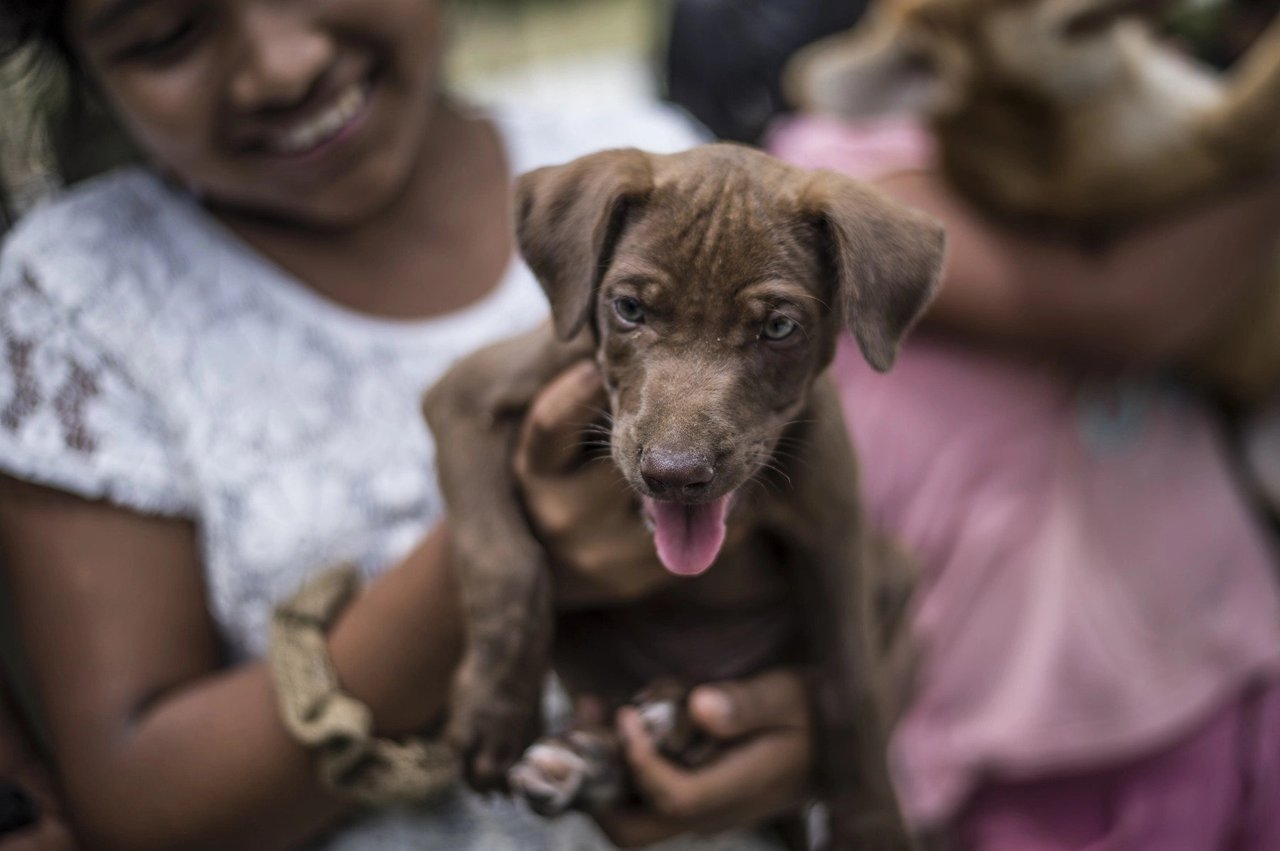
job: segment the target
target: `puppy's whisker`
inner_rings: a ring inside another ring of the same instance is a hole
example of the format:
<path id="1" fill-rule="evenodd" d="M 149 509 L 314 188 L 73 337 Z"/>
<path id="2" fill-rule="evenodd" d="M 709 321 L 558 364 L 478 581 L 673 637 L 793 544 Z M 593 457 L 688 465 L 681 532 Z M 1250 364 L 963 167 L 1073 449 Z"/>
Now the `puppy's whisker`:
<path id="1" fill-rule="evenodd" d="M 586 459 L 592 463 L 605 462 L 612 464 L 612 457 L 610 453 L 606 451 L 596 451 Z"/>
<path id="2" fill-rule="evenodd" d="M 780 477 L 785 481 L 788 488 L 794 487 L 791 477 L 776 463 L 770 461 L 762 465 L 761 469 Z"/>
<path id="3" fill-rule="evenodd" d="M 781 493 L 783 491 L 781 483 L 772 475 L 767 471 L 762 470 L 752 481 L 758 486 L 763 494 L 767 496 L 772 494 Z"/>
<path id="4" fill-rule="evenodd" d="M 815 424 L 817 420 L 810 418 L 806 419 L 795 419 L 783 423 L 778 427 L 778 431 L 784 431 L 788 428 L 794 426 Z"/>
<path id="5" fill-rule="evenodd" d="M 783 446 L 775 447 L 771 457 L 776 461 L 786 460 L 787 461 L 808 465 L 813 462 L 803 454 L 797 450 L 800 448 L 797 444 L 795 451 L 789 446 Z"/>

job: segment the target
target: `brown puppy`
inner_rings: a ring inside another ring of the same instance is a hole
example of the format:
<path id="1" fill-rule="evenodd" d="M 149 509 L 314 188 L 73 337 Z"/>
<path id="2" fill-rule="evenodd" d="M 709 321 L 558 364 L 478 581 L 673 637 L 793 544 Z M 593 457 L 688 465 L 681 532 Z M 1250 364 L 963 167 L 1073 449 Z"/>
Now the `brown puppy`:
<path id="1" fill-rule="evenodd" d="M 796 659 L 813 665 L 820 780 L 831 810 L 833 849 L 903 849 L 912 847 L 889 782 L 873 649 L 877 639 L 870 597 L 876 567 L 858 505 L 855 464 L 833 388 L 822 377 L 843 328 L 851 328 L 870 364 L 884 370 L 938 283 L 945 239 L 937 224 L 840 175 L 804 172 L 745 147 L 714 145 L 664 157 L 631 150 L 608 151 L 523 176 L 517 190 L 519 246 L 550 300 L 555 325 L 482 351 L 456 366 L 427 396 L 424 410 L 435 437 L 469 627 L 467 652 L 455 683 L 449 733 L 464 753 L 469 779 L 480 788 L 500 787 L 537 730 L 539 697 L 554 648 L 557 671 L 571 691 L 602 694 L 615 706 L 663 675 L 691 682 L 738 677 Z M 538 390 L 570 362 L 593 356 L 609 393 L 610 455 L 637 496 L 636 522 L 652 524 L 658 558 L 633 567 L 637 577 L 610 586 L 646 589 L 625 599 L 607 593 L 579 599 L 555 621 L 553 569 L 530 530 L 517 499 L 510 456 L 521 416 Z"/>

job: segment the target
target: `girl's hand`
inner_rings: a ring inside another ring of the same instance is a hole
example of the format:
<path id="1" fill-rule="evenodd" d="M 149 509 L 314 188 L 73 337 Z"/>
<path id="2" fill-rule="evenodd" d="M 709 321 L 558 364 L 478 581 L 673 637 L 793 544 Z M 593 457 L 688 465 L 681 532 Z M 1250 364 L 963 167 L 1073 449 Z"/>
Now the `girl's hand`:
<path id="1" fill-rule="evenodd" d="M 812 737 L 807 692 L 803 678 L 795 669 L 776 669 L 747 680 L 699 686 L 690 696 L 690 711 L 696 724 L 710 734 L 733 744 L 710 764 L 691 771 L 676 765 L 661 756 L 632 709 L 621 710 L 617 723 L 625 744 L 625 753 L 638 787 L 649 806 L 644 809 L 615 811 L 596 818 L 611 841 L 622 847 L 646 845 L 683 833 L 710 834 L 736 827 L 756 825 L 796 810 L 808 796 L 812 766 Z"/>
<path id="2" fill-rule="evenodd" d="M 561 605 L 589 604 L 633 599 L 671 579 L 658 561 L 652 539 L 641 520 L 639 501 L 609 457 L 606 419 L 607 399 L 598 373 L 593 363 L 584 360 L 566 370 L 538 394 L 524 422 L 515 455 L 515 471 L 533 524 L 554 565 L 556 598 Z"/>

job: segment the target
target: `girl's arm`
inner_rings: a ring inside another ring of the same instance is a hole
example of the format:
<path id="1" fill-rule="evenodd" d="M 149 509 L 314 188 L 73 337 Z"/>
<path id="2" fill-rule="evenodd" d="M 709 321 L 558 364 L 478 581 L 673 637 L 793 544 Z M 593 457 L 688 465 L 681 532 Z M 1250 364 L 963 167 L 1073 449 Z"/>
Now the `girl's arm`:
<path id="1" fill-rule="evenodd" d="M 1259 285 L 1280 285 L 1280 180 L 1271 179 L 1132 231 L 1105 249 L 1092 252 L 1067 242 L 1033 236 L 985 217 L 950 191 L 939 174 L 909 173 L 888 178 L 878 185 L 900 200 L 933 214 L 946 225 L 949 235 L 949 259 L 944 284 L 926 319 L 928 326 L 1023 351 L 1113 363 L 1158 364 L 1179 360 L 1207 343 L 1239 314 Z"/>
<path id="2" fill-rule="evenodd" d="M 154 518 L 10 480 L 0 481 L 0 546 L 6 554 L 19 626 L 45 711 L 71 809 L 89 847 L 97 849 L 289 848 L 333 825 L 348 808 L 319 786 L 306 752 L 288 736 L 279 718 L 272 681 L 263 661 L 225 670 L 216 633 L 208 612 L 194 530 L 189 523 Z M 392 735 L 424 728 L 440 714 L 461 639 L 444 533 L 437 529 L 402 564 L 371 585 L 347 610 L 331 635 L 330 653 L 344 688 L 371 706 L 379 734 Z"/>

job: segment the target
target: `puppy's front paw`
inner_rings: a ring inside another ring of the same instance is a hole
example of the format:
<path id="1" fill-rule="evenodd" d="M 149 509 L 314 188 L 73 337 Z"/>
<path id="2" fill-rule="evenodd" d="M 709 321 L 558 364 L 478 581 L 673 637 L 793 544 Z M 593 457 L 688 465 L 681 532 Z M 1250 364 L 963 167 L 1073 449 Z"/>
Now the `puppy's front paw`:
<path id="1" fill-rule="evenodd" d="M 482 710 L 457 708 L 447 730 L 447 737 L 461 756 L 466 780 L 473 789 L 484 792 L 505 790 L 507 772 L 516 761 L 532 737 L 530 731 L 533 726 L 525 712 L 489 706 Z"/>
<path id="2" fill-rule="evenodd" d="M 539 725 L 538 692 L 524 689 L 503 693 L 499 690 L 481 685 L 484 680 L 461 674 L 456 684 L 446 736 L 460 755 L 466 780 L 477 791 L 503 791 L 506 787 L 507 772 L 535 736 Z"/>
<path id="3" fill-rule="evenodd" d="M 525 799 L 533 810 L 543 816 L 557 816 L 570 809 L 598 810 L 609 808 L 622 800 L 624 789 L 620 747 L 616 738 L 610 731 L 576 730 L 562 736 L 541 739 L 528 749 L 507 775 L 511 790 Z"/>

